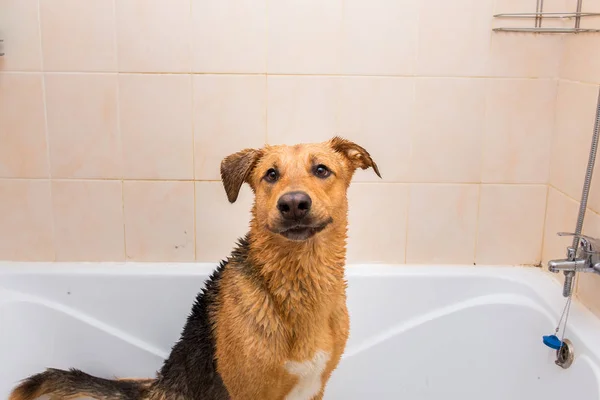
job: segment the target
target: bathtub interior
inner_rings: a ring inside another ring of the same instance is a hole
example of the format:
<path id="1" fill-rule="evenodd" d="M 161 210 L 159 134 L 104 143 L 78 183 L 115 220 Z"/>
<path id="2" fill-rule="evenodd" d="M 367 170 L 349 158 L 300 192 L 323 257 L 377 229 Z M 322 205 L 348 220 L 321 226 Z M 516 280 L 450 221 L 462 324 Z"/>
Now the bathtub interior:
<path id="1" fill-rule="evenodd" d="M 554 365 L 554 352 L 541 344 L 541 336 L 552 332 L 562 304 L 559 285 L 542 271 L 522 268 L 349 266 L 348 271 L 348 304 L 351 320 L 351 334 L 343 360 L 328 385 L 325 399 L 402 399 L 521 400 L 542 399 L 557 400 L 575 396 L 579 400 L 600 400 L 599 345 L 592 340 L 593 332 L 600 332 L 600 322 L 576 304 L 572 313 L 569 337 L 574 343 L 577 357 L 571 368 L 564 370 Z M 57 266 L 0 268 L 0 381 L 0 398 L 6 398 L 11 387 L 25 376 L 48 367 L 66 368 L 75 367 L 98 376 L 145 377 L 154 375 L 179 334 L 194 298 L 212 269 L 212 265 L 170 265 L 140 266 L 130 265 Z"/>

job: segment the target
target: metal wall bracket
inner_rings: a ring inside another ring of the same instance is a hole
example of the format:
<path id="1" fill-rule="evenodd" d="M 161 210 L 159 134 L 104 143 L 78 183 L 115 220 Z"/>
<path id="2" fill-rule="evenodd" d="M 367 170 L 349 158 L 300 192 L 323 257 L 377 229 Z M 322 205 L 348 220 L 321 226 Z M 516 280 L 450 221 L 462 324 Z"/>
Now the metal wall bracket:
<path id="1" fill-rule="evenodd" d="M 583 0 L 577 0 L 577 8 L 575 12 L 567 12 L 563 13 L 553 12 L 544 12 L 543 9 L 544 0 L 536 0 L 536 11 L 529 13 L 505 13 L 495 14 L 493 18 L 506 19 L 534 19 L 534 27 L 503 27 L 493 28 L 493 31 L 500 32 L 522 32 L 545 33 L 595 33 L 600 32 L 600 29 L 590 28 L 581 28 L 581 18 L 600 17 L 600 13 L 586 12 L 581 12 Z M 551 19 L 574 20 L 574 26 L 570 28 L 552 27 L 542 27 L 543 19 Z"/>

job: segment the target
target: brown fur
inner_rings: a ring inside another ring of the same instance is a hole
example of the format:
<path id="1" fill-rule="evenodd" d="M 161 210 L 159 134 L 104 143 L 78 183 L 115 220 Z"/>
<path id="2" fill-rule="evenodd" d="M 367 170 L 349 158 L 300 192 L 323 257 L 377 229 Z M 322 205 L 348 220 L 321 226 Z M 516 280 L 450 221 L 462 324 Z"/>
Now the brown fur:
<path id="1" fill-rule="evenodd" d="M 346 283 L 344 279 L 348 208 L 346 192 L 356 168 L 372 168 L 380 176 L 377 166 L 365 149 L 344 139 L 335 138 L 324 143 L 289 146 L 268 146 L 260 150 L 246 149 L 224 159 L 221 168 L 224 187 L 230 202 L 234 202 L 243 183 L 248 183 L 255 194 L 249 238 L 248 262 L 230 261 L 222 271 L 217 298 L 212 306 L 217 368 L 231 398 L 235 400 L 283 400 L 298 381 L 297 377 L 288 373 L 284 365 L 289 361 L 303 362 L 312 358 L 319 349 L 331 355 L 321 378 L 321 391 L 314 399 L 321 399 L 330 376 L 338 364 L 345 347 L 349 330 L 349 321 L 346 305 Z M 276 205 L 279 198 L 285 193 L 299 190 L 307 193 L 312 198 L 311 221 L 325 228 L 307 240 L 292 241 L 279 234 L 282 222 Z M 41 385 L 22 383 L 11 395 L 10 400 L 33 400 L 35 395 L 50 393 L 59 398 L 71 398 L 68 379 L 47 375 Z M 194 400 L 176 394 L 161 386 L 154 380 L 112 381 L 121 384 L 135 384 L 140 396 L 131 399 L 165 400 Z M 314 167 L 320 164 L 326 165 L 333 173 L 326 179 L 315 177 Z M 271 168 L 277 168 L 281 176 L 276 182 L 265 182 L 264 175 Z M 116 397 L 94 397 L 102 400 L 129 399 Z M 34 393 L 27 388 L 38 387 Z"/>

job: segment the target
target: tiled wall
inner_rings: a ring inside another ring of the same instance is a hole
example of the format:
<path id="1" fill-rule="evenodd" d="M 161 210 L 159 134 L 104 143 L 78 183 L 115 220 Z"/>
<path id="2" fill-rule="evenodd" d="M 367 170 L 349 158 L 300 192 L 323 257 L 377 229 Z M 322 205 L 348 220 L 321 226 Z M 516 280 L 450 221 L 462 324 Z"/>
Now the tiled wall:
<path id="1" fill-rule="evenodd" d="M 556 236 L 557 231 L 573 232 L 575 228 L 590 148 L 597 102 L 600 89 L 600 34 L 570 36 L 565 38 L 561 61 L 555 121 L 555 133 L 553 141 L 549 194 L 546 216 L 545 237 L 543 255 L 544 261 L 554 258 L 564 258 L 567 246 L 571 244 L 572 238 L 560 238 Z M 600 160 L 597 156 L 594 178 L 592 183 L 584 227 L 584 233 L 600 239 Z M 592 274 L 578 274 L 577 293 L 581 300 L 597 314 L 600 315 L 600 277 Z M 589 7 L 586 11 L 600 12 L 600 0 L 587 0 L 583 3 Z M 582 27 L 600 27 L 600 20 L 583 20 Z M 562 279 L 562 273 L 558 277 Z"/>
<path id="2" fill-rule="evenodd" d="M 556 93 L 563 108 L 592 95 L 589 85 L 563 80 L 557 86 L 562 40 L 559 36 L 492 34 L 494 12 L 531 11 L 535 2 L 502 0 L 61 0 L 0 0 L 0 22 L 6 53 L 0 64 L 0 260 L 98 260 L 216 261 L 228 255 L 235 239 L 246 231 L 251 196 L 246 187 L 238 203 L 229 205 L 219 181 L 218 164 L 224 156 L 247 146 L 322 140 L 339 133 L 365 146 L 379 163 L 384 179 L 380 182 L 371 171 L 359 171 L 350 192 L 350 241 L 348 254 L 350 262 L 497 264 L 535 264 L 540 262 L 548 188 Z M 554 170 L 549 205 L 578 197 L 568 186 L 559 191 L 560 174 Z M 556 122 L 566 135 L 574 118 L 565 108 Z M 582 68 L 589 73 L 599 70 L 591 65 Z M 567 146 L 586 146 L 567 139 Z"/>

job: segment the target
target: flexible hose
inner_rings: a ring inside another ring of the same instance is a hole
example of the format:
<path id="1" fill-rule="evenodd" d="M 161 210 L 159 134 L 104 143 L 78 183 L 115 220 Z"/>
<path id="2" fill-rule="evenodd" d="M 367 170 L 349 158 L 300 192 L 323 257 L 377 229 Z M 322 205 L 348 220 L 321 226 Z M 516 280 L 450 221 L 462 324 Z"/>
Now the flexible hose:
<path id="1" fill-rule="evenodd" d="M 582 232 L 589 194 L 593 173 L 597 152 L 600 133 L 600 91 L 599 91 L 594 128 L 590 152 L 584 182 L 578 217 L 572 245 L 573 249 L 577 250 L 579 246 L 580 238 L 579 236 Z M 563 290 L 563 296 L 568 297 L 572 292 L 573 281 L 574 273 L 570 274 L 565 274 L 565 278 Z"/>

